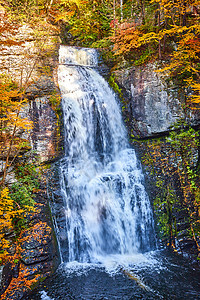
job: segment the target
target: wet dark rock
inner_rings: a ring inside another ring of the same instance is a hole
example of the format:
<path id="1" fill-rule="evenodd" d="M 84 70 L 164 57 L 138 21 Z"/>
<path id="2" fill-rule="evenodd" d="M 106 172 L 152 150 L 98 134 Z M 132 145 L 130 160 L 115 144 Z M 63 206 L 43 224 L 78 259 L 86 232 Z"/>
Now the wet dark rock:
<path id="1" fill-rule="evenodd" d="M 196 249 L 196 246 L 194 240 L 187 238 L 188 239 L 184 238 L 186 239 L 179 240 L 179 245 L 181 250 L 183 251 L 187 251 L 187 250 L 192 248 Z"/>
<path id="2" fill-rule="evenodd" d="M 7 299 L 15 299 L 19 300 L 23 299 L 24 295 L 28 294 L 29 289 L 26 287 L 21 288 L 16 290 L 9 291 L 7 294 Z"/>
<path id="3" fill-rule="evenodd" d="M 61 111 L 59 111 L 59 117 L 53 109 L 50 102 L 50 96 L 44 96 L 46 97 L 37 98 L 33 99 L 26 107 L 24 112 L 25 116 L 29 118 L 33 123 L 33 128 L 31 136 L 32 148 L 36 153 L 39 157 L 40 161 L 43 163 L 47 163 L 58 160 L 58 158 L 62 155 L 63 151 L 63 145 L 62 141 L 63 137 L 60 127 L 58 120 L 58 118 L 61 118 Z"/>
<path id="4" fill-rule="evenodd" d="M 7 263 L 4 267 L 3 269 L 2 276 L 1 287 L 1 291 L 2 293 L 6 290 L 10 283 L 12 279 L 13 275 L 12 265 L 11 263 Z"/>
<path id="5" fill-rule="evenodd" d="M 40 78 L 38 78 L 40 79 L 33 84 L 28 87 L 26 91 L 27 96 L 34 97 L 41 97 L 45 95 L 50 95 L 57 87 L 55 83 L 52 79 L 51 77 L 44 76 Z"/>
<path id="6" fill-rule="evenodd" d="M 20 262 L 18 262 L 13 266 L 12 273 L 13 271 L 13 276 L 14 278 L 18 278 L 19 274 L 19 270 Z"/>
<path id="7" fill-rule="evenodd" d="M 22 251 L 24 251 L 32 249 L 36 249 L 37 248 L 42 246 L 40 245 L 46 245 L 51 242 L 52 239 L 51 234 L 50 236 L 52 230 L 51 229 L 46 223 L 42 222 L 41 223 L 37 223 L 36 225 L 29 229 L 25 231 L 22 235 L 22 241 L 21 247 Z"/>
<path id="8" fill-rule="evenodd" d="M 53 258 L 52 251 L 52 238 L 51 233 L 52 231 L 50 227 L 45 223 L 37 223 L 34 227 L 28 230 L 24 233 L 22 237 L 21 252 L 21 261 L 26 265 L 28 265 L 36 263 L 40 263 L 44 261 L 50 260 Z"/>

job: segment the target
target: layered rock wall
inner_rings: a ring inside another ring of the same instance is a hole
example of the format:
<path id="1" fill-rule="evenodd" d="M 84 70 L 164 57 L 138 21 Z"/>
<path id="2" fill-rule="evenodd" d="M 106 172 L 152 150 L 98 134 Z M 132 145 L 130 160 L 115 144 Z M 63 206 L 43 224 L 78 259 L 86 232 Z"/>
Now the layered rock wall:
<path id="1" fill-rule="evenodd" d="M 23 230 L 19 239 L 12 252 L 13 262 L 5 265 L 3 269 L 1 289 L 1 299 L 21 299 L 35 287 L 41 281 L 52 274 L 59 264 L 60 259 L 49 206 L 46 188 L 46 174 L 51 163 L 59 159 L 62 154 L 61 113 L 60 104 L 60 96 L 57 84 L 58 50 L 60 41 L 57 29 L 48 24 L 44 25 L 38 24 L 37 29 L 29 25 L 24 25 L 17 28 L 14 33 L 4 34 L 3 41 L 14 40 L 14 44 L 4 43 L 0 43 L 0 74 L 6 74 L 21 86 L 25 91 L 25 95 L 28 100 L 20 114 L 33 122 L 33 128 L 29 137 L 30 145 L 29 151 L 23 159 L 27 156 L 31 163 L 33 158 L 37 158 L 37 163 L 40 167 L 40 189 L 35 194 L 35 213 L 31 213 L 27 215 L 27 229 Z M 10 168 L 7 183 L 9 185 L 16 181 L 14 173 L 14 168 Z M 22 132 L 20 138 L 28 139 L 27 135 Z M 2 167 L 4 162 L 2 159 Z"/>
<path id="2" fill-rule="evenodd" d="M 21 86 L 25 88 L 26 92 L 30 94 L 30 96 L 40 96 L 46 94 L 50 94 L 57 86 L 57 73 L 58 53 L 58 49 L 60 41 L 59 35 L 55 27 L 46 24 L 47 28 L 44 27 L 45 25 L 40 24 L 33 26 L 27 24 L 16 27 L 13 31 L 9 32 L 5 31 L 4 36 L 1 38 L 2 42 L 0 45 L 0 72 L 8 75 Z M 5 24 L 6 26 L 6 19 Z"/>
<path id="3" fill-rule="evenodd" d="M 198 172 L 200 157 L 200 149 L 198 145 L 198 132 L 200 129 L 200 115 L 198 111 L 186 109 L 184 96 L 180 92 L 179 87 L 174 84 L 166 77 L 165 78 L 155 71 L 157 68 L 156 64 L 149 63 L 145 66 L 137 66 L 120 68 L 114 71 L 114 78 L 121 89 L 123 93 L 122 99 L 124 110 L 124 115 L 127 126 L 131 135 L 131 139 L 134 146 L 145 165 L 147 188 L 154 207 L 159 239 L 163 239 L 165 243 L 183 254 L 195 258 L 199 257 L 199 245 L 200 243 L 197 225 L 199 221 L 198 207 L 195 203 L 199 196 L 199 189 Z"/>
<path id="4" fill-rule="evenodd" d="M 154 64 L 149 63 L 145 66 L 131 67 L 127 69 L 126 68 L 113 71 L 117 82 L 125 93 L 125 98 L 128 99 L 128 109 L 131 120 L 131 126 L 136 137 L 149 137 L 154 136 L 157 134 L 162 135 L 162 133 L 169 131 L 176 121 L 186 118 L 184 110 L 183 101 L 177 87 L 171 82 L 166 83 L 160 73 L 155 72 L 158 67 Z M 193 114 L 189 116 L 191 122 L 196 124 L 200 123 L 200 116 Z"/>

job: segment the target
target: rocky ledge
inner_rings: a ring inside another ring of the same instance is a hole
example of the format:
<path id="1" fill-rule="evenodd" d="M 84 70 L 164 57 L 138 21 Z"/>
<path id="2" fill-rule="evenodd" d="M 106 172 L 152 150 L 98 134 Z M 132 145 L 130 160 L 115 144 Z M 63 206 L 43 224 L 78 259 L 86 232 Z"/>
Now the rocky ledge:
<path id="1" fill-rule="evenodd" d="M 1 299 L 16 299 L 20 300 L 40 283 L 40 282 L 44 280 L 54 272 L 60 263 L 60 259 L 55 235 L 52 229 L 53 227 L 51 219 L 51 214 L 48 205 L 48 199 L 46 194 L 43 192 L 37 194 L 35 199 L 37 203 L 35 207 L 35 213 L 31 213 L 27 216 L 29 223 L 29 227 L 22 232 L 20 238 L 17 243 L 15 253 L 11 262 L 7 263 L 3 270 L 2 277 L 2 282 Z M 44 190 L 43 186 L 42 190 Z"/>
<path id="2" fill-rule="evenodd" d="M 183 119 L 195 126 L 200 124 L 200 112 L 193 110 L 188 117 L 185 113 L 183 105 L 184 101 L 181 97 L 178 87 L 174 85 L 172 81 L 164 79 L 160 73 L 156 72 L 158 68 L 155 63 L 150 63 L 144 66 L 136 66 L 128 67 L 124 66 L 113 72 L 116 80 L 123 93 L 126 100 L 126 115 L 129 119 L 128 122 L 135 137 L 142 138 L 146 138 L 165 135 L 178 120 Z"/>

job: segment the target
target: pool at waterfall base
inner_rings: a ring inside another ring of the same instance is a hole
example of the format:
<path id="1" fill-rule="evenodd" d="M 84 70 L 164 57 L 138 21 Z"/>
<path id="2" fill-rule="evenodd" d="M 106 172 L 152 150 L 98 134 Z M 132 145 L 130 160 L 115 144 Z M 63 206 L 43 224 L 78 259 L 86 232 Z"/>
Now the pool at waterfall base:
<path id="1" fill-rule="evenodd" d="M 193 300 L 200 299 L 200 271 L 193 266 L 188 265 L 188 260 L 180 257 L 179 255 L 175 254 L 168 250 L 157 250 L 152 252 L 132 257 L 132 264 L 130 263 L 131 257 L 127 261 L 120 265 L 114 260 L 108 259 L 107 266 L 87 264 L 82 264 L 75 262 L 61 264 L 55 275 L 48 279 L 39 290 L 26 299 L 29 300 L 66 300 L 70 299 L 79 300 L 86 300 L 93 299 L 100 300 L 124 299 L 122 300 L 137 299 L 144 299 L 148 300 L 155 299 L 174 299 L 181 300 L 189 299 Z"/>

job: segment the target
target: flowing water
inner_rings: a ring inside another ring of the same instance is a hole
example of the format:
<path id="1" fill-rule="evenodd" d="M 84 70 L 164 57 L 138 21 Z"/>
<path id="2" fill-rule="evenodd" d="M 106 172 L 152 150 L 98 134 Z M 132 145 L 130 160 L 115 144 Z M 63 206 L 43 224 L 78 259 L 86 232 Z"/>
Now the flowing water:
<path id="1" fill-rule="evenodd" d="M 134 150 L 129 147 L 125 130 L 122 120 L 119 107 L 114 94 L 106 82 L 93 67 L 97 66 L 97 53 L 94 49 L 85 51 L 61 46 L 60 53 L 60 62 L 65 64 L 60 65 L 58 74 L 61 93 L 64 116 L 66 158 L 61 161 L 61 185 L 65 206 L 66 224 L 68 239 L 68 257 L 63 257 L 63 260 L 71 262 L 76 261 L 84 263 L 93 263 L 100 262 L 110 255 L 117 255 L 117 260 L 123 260 L 124 255 L 131 255 L 140 252 L 151 250 L 154 242 L 153 221 L 149 200 L 143 185 L 143 175 Z"/>
<path id="2" fill-rule="evenodd" d="M 157 250 L 152 213 L 149 199 L 144 187 L 144 180 L 140 164 L 136 157 L 135 151 L 129 146 L 126 132 L 121 116 L 119 104 L 115 95 L 107 83 L 99 74 L 96 69 L 98 65 L 98 55 L 95 49 L 80 49 L 73 47 L 60 46 L 60 62 L 58 74 L 59 84 L 62 96 L 65 137 L 65 156 L 60 163 L 60 183 L 63 202 L 63 211 L 62 226 L 59 217 L 56 221 L 58 239 L 62 263 L 55 276 L 48 281 L 47 287 L 34 295 L 31 299 L 148 299 L 198 299 L 198 279 L 193 278 L 190 284 L 188 280 L 188 274 L 200 274 L 191 269 L 186 269 L 184 260 L 177 263 L 176 258 Z M 179 277 L 175 278 L 178 271 Z"/>

